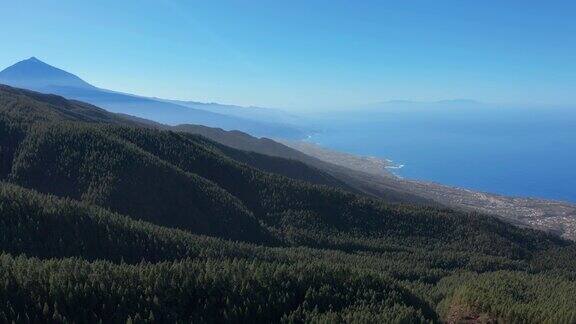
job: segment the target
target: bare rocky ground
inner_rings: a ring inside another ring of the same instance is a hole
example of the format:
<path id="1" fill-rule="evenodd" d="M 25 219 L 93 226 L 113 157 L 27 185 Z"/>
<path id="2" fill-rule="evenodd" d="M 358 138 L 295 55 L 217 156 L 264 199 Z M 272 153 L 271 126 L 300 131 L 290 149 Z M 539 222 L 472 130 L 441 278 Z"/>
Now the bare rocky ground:
<path id="1" fill-rule="evenodd" d="M 491 317 L 487 314 L 478 312 L 467 306 L 459 304 L 453 304 L 450 308 L 446 317 L 445 322 L 448 324 L 495 324 L 499 322 L 499 321 Z"/>

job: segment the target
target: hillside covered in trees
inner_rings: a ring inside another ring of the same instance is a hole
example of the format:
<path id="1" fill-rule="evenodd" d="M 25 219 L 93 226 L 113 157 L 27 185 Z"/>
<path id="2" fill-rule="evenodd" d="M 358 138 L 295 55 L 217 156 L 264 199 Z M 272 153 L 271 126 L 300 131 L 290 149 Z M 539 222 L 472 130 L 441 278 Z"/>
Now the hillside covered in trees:
<path id="1" fill-rule="evenodd" d="M 576 244 L 542 232 L 518 228 L 492 217 L 420 204 L 398 204 L 365 196 L 334 177 L 301 162 L 237 150 L 188 133 L 157 130 L 90 105 L 0 85 L 0 322 L 129 323 L 171 322 L 435 322 L 469 320 L 482 321 L 576 323 Z"/>

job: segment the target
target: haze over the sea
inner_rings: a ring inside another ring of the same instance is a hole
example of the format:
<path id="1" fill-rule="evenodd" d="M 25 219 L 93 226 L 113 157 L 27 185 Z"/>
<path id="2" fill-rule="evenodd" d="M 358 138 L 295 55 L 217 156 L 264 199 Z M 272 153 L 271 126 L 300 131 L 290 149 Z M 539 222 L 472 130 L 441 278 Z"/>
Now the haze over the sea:
<path id="1" fill-rule="evenodd" d="M 392 171 L 403 177 L 436 182 L 469 189 L 515 196 L 536 197 L 576 202 L 576 169 L 573 164 L 576 159 L 576 107 L 516 107 L 456 101 L 445 103 L 388 103 L 369 110 L 325 114 L 318 118 L 316 126 L 320 131 L 309 140 L 331 148 L 356 154 L 390 159 L 404 167 Z"/>

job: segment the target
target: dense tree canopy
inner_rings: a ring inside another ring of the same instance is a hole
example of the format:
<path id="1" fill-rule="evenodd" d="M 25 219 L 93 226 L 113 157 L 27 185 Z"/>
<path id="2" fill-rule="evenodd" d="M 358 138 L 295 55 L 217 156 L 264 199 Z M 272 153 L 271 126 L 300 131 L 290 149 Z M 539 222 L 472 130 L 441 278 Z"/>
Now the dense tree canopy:
<path id="1" fill-rule="evenodd" d="M 542 232 L 518 228 L 492 217 L 426 206 L 392 204 L 350 192 L 340 181 L 302 163 L 229 149 L 198 136 L 143 127 L 88 105 L 8 87 L 0 87 L 0 300 L 0 321 L 5 322 L 218 322 L 434 322 L 472 318 L 503 321 L 567 323 L 576 322 L 576 245 Z"/>

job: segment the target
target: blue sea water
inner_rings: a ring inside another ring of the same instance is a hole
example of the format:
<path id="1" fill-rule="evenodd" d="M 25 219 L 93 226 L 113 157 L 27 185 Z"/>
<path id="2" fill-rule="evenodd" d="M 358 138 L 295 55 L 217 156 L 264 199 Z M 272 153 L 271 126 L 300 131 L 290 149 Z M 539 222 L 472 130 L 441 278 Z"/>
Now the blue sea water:
<path id="1" fill-rule="evenodd" d="M 316 126 L 320 131 L 309 139 L 325 147 L 356 154 L 390 159 L 403 167 L 394 171 L 401 177 L 430 181 L 487 192 L 516 196 L 544 198 L 576 202 L 576 109 L 546 109 L 542 108 L 524 109 L 503 109 L 479 107 L 467 109 L 435 109 L 428 110 L 414 109 L 383 111 L 367 111 L 352 113 L 337 113 L 318 119 Z"/>

